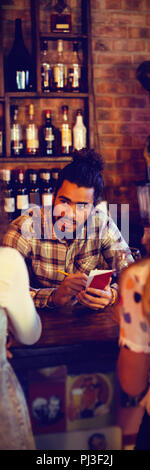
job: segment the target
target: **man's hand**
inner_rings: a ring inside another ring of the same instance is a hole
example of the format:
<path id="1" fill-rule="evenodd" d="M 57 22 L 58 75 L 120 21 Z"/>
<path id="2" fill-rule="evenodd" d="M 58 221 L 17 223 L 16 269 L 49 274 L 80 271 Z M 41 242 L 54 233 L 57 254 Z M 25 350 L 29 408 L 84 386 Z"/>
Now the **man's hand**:
<path id="1" fill-rule="evenodd" d="M 80 291 L 86 287 L 86 284 L 88 277 L 86 274 L 82 273 L 78 273 L 74 274 L 69 274 L 61 284 L 60 287 L 55 290 L 53 296 L 54 294 L 54 301 L 57 306 L 62 306 L 66 304 L 71 302 L 72 297 L 77 295 Z"/>
<path id="2" fill-rule="evenodd" d="M 111 303 L 112 299 L 112 292 L 110 286 L 108 286 L 110 285 L 106 286 L 104 290 L 97 289 L 91 288 L 90 287 L 85 290 L 83 290 L 76 296 L 79 303 L 80 303 L 87 306 L 88 307 L 97 310 L 101 308 L 101 309 L 105 307 Z"/>

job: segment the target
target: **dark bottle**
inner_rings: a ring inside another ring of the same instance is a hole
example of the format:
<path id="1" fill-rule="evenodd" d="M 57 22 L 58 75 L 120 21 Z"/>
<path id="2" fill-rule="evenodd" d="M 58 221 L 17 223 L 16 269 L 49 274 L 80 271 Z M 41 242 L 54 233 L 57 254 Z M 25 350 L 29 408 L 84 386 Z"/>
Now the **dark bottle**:
<path id="1" fill-rule="evenodd" d="M 52 193 L 53 195 L 52 185 L 50 179 L 51 181 L 51 175 L 49 170 L 48 169 L 44 169 L 40 171 L 40 186 L 41 198 L 41 202 L 42 206 L 51 206 L 52 204 Z"/>
<path id="2" fill-rule="evenodd" d="M 57 1 L 54 6 L 51 15 L 51 31 L 54 32 L 65 32 L 63 33 L 71 32 L 72 26 L 71 10 L 69 6 L 64 0 L 57 0 Z"/>
<path id="3" fill-rule="evenodd" d="M 56 145 L 55 147 L 56 141 L 55 143 L 56 137 L 56 132 L 55 128 L 52 124 L 51 119 L 51 112 L 50 110 L 46 110 L 45 115 L 45 125 L 43 128 L 43 155 L 47 156 L 51 156 L 55 155 L 56 152 L 55 151 Z"/>
<path id="4" fill-rule="evenodd" d="M 22 170 L 19 170 L 17 185 L 16 194 L 16 212 L 17 216 L 21 215 L 21 212 L 24 210 L 28 209 L 29 205 L 29 200 L 27 187 L 24 178 L 24 174 Z"/>
<path id="5" fill-rule="evenodd" d="M 15 192 L 13 184 L 11 178 L 11 172 L 9 169 L 6 169 L 4 170 L 3 171 L 4 192 L 4 209 L 7 214 L 9 222 L 11 222 L 15 217 Z"/>
<path id="6" fill-rule="evenodd" d="M 34 170 L 29 170 L 29 183 L 28 187 L 29 203 L 31 204 L 40 205 L 40 192 L 38 183 L 38 179 L 37 172 Z"/>
<path id="7" fill-rule="evenodd" d="M 59 177 L 60 169 L 58 168 L 53 168 L 52 171 L 52 185 L 53 191 L 54 193 L 57 185 L 57 182 Z"/>
<path id="8" fill-rule="evenodd" d="M 22 26 L 21 19 L 15 19 L 15 37 L 13 45 L 11 50 L 6 60 L 5 67 L 5 79 L 6 91 L 12 91 L 10 92 L 21 91 L 32 91 L 33 85 L 33 80 L 32 63 L 30 55 L 24 43 L 22 32 Z"/>
<path id="9" fill-rule="evenodd" d="M 23 153 L 23 139 L 22 128 L 19 122 L 18 121 L 18 106 L 12 106 L 12 107 L 11 111 L 13 115 L 13 119 L 11 127 L 11 155 L 14 156 L 21 156 Z"/>
<path id="10" fill-rule="evenodd" d="M 52 82 L 52 70 L 49 62 L 47 57 L 48 49 L 48 41 L 44 40 L 41 43 L 41 87 L 43 92 L 49 92 L 51 88 Z"/>

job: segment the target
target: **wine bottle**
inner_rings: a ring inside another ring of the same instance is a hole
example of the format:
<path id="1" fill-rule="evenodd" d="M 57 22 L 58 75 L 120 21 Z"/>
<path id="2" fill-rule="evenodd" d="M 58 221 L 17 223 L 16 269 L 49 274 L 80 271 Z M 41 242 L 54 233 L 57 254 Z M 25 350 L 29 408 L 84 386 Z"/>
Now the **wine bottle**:
<path id="1" fill-rule="evenodd" d="M 73 129 L 73 149 L 79 150 L 86 147 L 86 139 L 87 131 L 85 126 L 83 122 L 83 114 L 81 109 L 77 110 L 75 126 L 74 124 Z"/>
<path id="2" fill-rule="evenodd" d="M 69 123 L 68 118 L 68 106 L 64 105 L 63 107 L 62 105 L 63 118 L 61 128 L 61 153 L 64 154 L 70 154 L 72 149 L 72 134 Z"/>
<path id="3" fill-rule="evenodd" d="M 56 135 L 55 128 L 52 124 L 51 119 L 51 112 L 50 110 L 46 110 L 45 115 L 45 125 L 43 128 L 43 134 L 44 139 L 43 150 L 43 154 L 47 156 L 54 156 L 55 154 L 55 143 Z"/>
<path id="4" fill-rule="evenodd" d="M 53 193 L 52 186 L 50 181 L 51 177 L 50 171 L 46 169 L 44 169 L 40 172 L 41 186 L 40 184 L 41 190 L 41 202 L 42 206 L 51 206 L 52 204 L 52 197 Z"/>
<path id="5" fill-rule="evenodd" d="M 70 8 L 64 0 L 57 0 L 57 1 L 54 6 L 51 15 L 51 31 L 54 32 L 65 32 L 63 33 L 71 32 L 72 26 L 71 10 Z"/>
<path id="6" fill-rule="evenodd" d="M 13 184 L 11 178 L 11 172 L 9 169 L 6 169 L 4 170 L 3 171 L 4 192 L 4 210 L 7 214 L 9 222 L 11 222 L 15 217 L 15 192 Z"/>
<path id="7" fill-rule="evenodd" d="M 81 67 L 80 58 L 78 52 L 79 45 L 76 41 L 75 43 L 74 41 L 73 46 L 72 63 L 70 67 L 68 67 L 68 73 L 67 86 L 68 90 L 75 91 L 80 91 L 81 87 Z"/>
<path id="8" fill-rule="evenodd" d="M 60 169 L 58 168 L 53 168 L 52 171 L 52 185 L 53 191 L 54 193 L 57 185 L 57 182 L 59 177 Z"/>
<path id="9" fill-rule="evenodd" d="M 12 107 L 11 111 L 13 115 L 13 119 L 11 127 L 11 155 L 14 156 L 21 156 L 23 153 L 23 139 L 22 128 L 19 122 L 18 121 L 18 106 L 12 106 Z"/>
<path id="10" fill-rule="evenodd" d="M 31 156 L 35 156 L 38 154 L 39 146 L 38 129 L 34 121 L 34 108 L 33 104 L 30 104 L 29 107 L 29 122 L 26 129 L 26 153 Z"/>
<path id="11" fill-rule="evenodd" d="M 51 88 L 52 83 L 51 82 L 52 79 L 51 74 L 52 70 L 47 56 L 48 54 L 48 41 L 44 40 L 41 43 L 41 87 L 43 92 L 49 92 Z"/>
<path id="12" fill-rule="evenodd" d="M 65 62 L 63 52 L 63 42 L 62 40 L 58 40 L 57 43 L 57 55 L 54 66 L 53 67 L 53 89 L 60 92 L 65 90 L 67 86 L 67 67 L 65 64 Z"/>
<path id="13" fill-rule="evenodd" d="M 37 172 L 33 169 L 34 170 L 29 170 L 29 182 L 28 189 L 29 203 L 32 204 L 39 205 L 40 207 L 40 192 L 38 183 L 38 179 Z"/>
<path id="14" fill-rule="evenodd" d="M 28 209 L 29 205 L 28 191 L 25 183 L 24 174 L 22 170 L 20 169 L 19 171 L 17 184 L 16 199 L 16 210 L 17 216 L 21 215 L 22 210 L 24 210 Z"/>
<path id="15" fill-rule="evenodd" d="M 32 91 L 33 87 L 33 77 L 32 64 L 31 57 L 26 47 L 23 39 L 22 30 L 22 23 L 20 18 L 15 20 L 15 37 L 13 45 L 11 50 L 6 60 L 5 69 L 5 79 L 6 91 L 11 91 L 13 92 L 18 91 Z"/>

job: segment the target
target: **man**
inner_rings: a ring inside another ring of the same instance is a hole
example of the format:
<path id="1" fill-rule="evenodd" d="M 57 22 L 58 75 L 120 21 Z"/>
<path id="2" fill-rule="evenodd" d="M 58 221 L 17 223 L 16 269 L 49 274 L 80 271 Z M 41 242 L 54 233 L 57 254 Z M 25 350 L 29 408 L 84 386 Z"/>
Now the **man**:
<path id="1" fill-rule="evenodd" d="M 35 302 L 35 306 L 40 308 L 62 306 L 72 303 L 74 299 L 84 305 L 95 309 L 102 308 L 112 303 L 116 295 L 116 285 L 112 286 L 108 285 L 103 291 L 90 288 L 85 289 L 89 271 L 98 267 L 102 267 L 102 257 L 108 267 L 112 267 L 113 252 L 117 249 L 129 250 L 114 222 L 101 211 L 95 210 L 100 199 L 103 187 L 102 171 L 103 165 L 101 157 L 93 151 L 84 150 L 74 153 L 74 161 L 63 169 L 60 174 L 57 187 L 53 199 L 52 208 L 33 210 L 33 215 L 25 213 L 12 222 L 4 239 L 4 245 L 16 248 L 23 256 L 27 264 L 30 276 L 31 294 Z M 61 274 L 60 270 L 65 272 L 69 275 Z"/>

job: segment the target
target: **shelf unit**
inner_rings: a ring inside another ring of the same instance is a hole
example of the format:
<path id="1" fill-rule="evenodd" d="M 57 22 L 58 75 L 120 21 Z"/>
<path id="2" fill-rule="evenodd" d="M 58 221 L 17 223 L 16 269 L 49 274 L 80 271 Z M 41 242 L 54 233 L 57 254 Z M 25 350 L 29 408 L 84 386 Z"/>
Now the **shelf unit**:
<path id="1" fill-rule="evenodd" d="M 2 79 L 0 86 L 0 106 L 2 107 L 3 121 L 3 128 L 5 131 L 5 154 L 0 159 L 0 168 L 6 167 L 11 169 L 22 168 L 27 169 L 33 167 L 38 169 L 45 164 L 47 168 L 57 167 L 61 168 L 72 160 L 71 156 L 59 156 L 51 158 L 40 156 L 32 158 L 26 156 L 15 158 L 11 156 L 10 128 L 11 124 L 10 113 L 10 106 L 19 102 L 21 109 L 25 114 L 25 108 L 29 103 L 34 102 L 36 109 L 36 118 L 39 125 L 43 126 L 41 113 L 49 107 L 53 110 L 55 105 L 56 114 L 59 114 L 61 104 L 69 103 L 70 109 L 75 111 L 76 107 L 84 107 L 84 112 L 85 122 L 87 129 L 87 143 L 89 147 L 94 147 L 93 136 L 93 124 L 92 120 L 93 110 L 92 90 L 91 79 L 91 42 L 90 19 L 90 0 L 81 0 L 81 5 L 82 31 L 70 33 L 52 33 L 49 31 L 41 31 L 40 18 L 40 0 L 30 0 L 31 33 L 32 41 L 32 56 L 35 67 L 35 73 L 36 91 L 26 92 L 5 93 L 4 81 L 3 58 L 3 31 L 2 24 L 0 24 L 0 67 Z M 40 52 L 40 43 L 43 39 L 56 42 L 60 37 L 64 41 L 79 41 L 82 45 L 84 63 L 87 69 L 87 88 L 86 92 L 55 92 L 51 91 L 47 93 L 41 91 L 41 75 Z M 3 2 L 1 2 L 1 10 L 3 6 Z M 2 22 L 3 15 L 0 15 Z M 16 18 L 19 13 L 17 11 Z"/>

